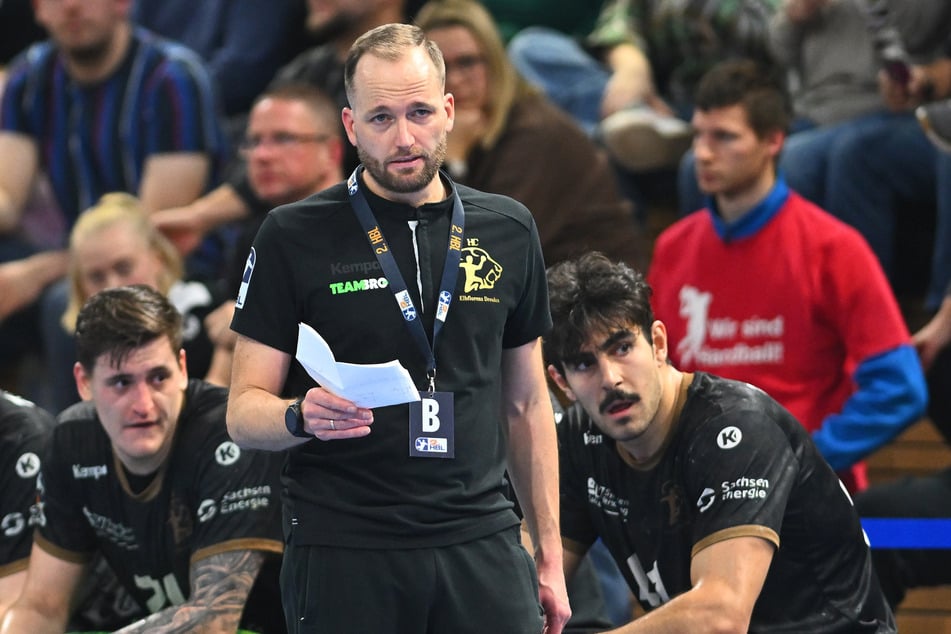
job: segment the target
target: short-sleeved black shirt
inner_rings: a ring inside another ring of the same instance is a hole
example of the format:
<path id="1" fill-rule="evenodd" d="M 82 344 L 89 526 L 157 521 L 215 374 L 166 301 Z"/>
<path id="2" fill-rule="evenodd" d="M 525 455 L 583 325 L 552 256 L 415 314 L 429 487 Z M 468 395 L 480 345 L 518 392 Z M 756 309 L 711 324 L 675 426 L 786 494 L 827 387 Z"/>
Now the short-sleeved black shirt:
<path id="1" fill-rule="evenodd" d="M 360 548 L 436 547 L 480 538 L 519 523 L 506 494 L 504 434 L 501 419 L 501 361 L 504 349 L 517 347 L 542 336 L 550 326 L 545 270 L 535 225 L 528 209 L 511 199 L 456 185 L 464 206 L 465 225 L 458 279 L 450 309 L 436 346 L 436 389 L 454 395 L 455 459 L 410 458 L 407 405 L 376 408 L 371 434 L 363 438 L 329 442 L 314 440 L 290 449 L 284 476 L 284 501 L 295 543 Z M 410 335 L 394 296 L 350 204 L 345 184 L 339 184 L 307 199 L 271 211 L 256 237 L 232 326 L 238 333 L 294 356 L 299 322 L 310 324 L 328 342 L 338 362 L 377 363 L 400 359 L 420 389 L 427 387 L 425 359 Z M 452 199 L 415 208 L 379 198 L 363 187 L 431 340 L 435 308 L 448 245 Z M 297 362 L 292 362 L 284 395 L 302 395 L 315 384 Z"/>
<path id="2" fill-rule="evenodd" d="M 82 402 L 61 413 L 43 464 L 39 489 L 45 522 L 34 537 L 39 546 L 58 558 L 83 563 L 101 551 L 125 589 L 150 613 L 185 602 L 190 593 L 190 564 L 212 555 L 233 550 L 260 550 L 277 557 L 283 548 L 280 530 L 279 485 L 280 458 L 276 454 L 239 449 L 229 438 L 225 425 L 226 390 L 192 378 L 189 382 L 171 454 L 144 491 L 133 493 L 127 473 L 115 455 L 91 402 Z M 283 623 L 280 604 L 268 606 L 275 623 Z M 245 615 L 258 609 L 254 593 L 246 606 Z"/>
<path id="3" fill-rule="evenodd" d="M 690 565 L 692 555 L 715 542 L 739 536 L 759 536 L 778 546 L 753 614 L 749 632 L 895 632 L 894 620 L 882 596 L 872 568 L 868 545 L 850 498 L 799 422 L 765 393 L 750 385 L 696 372 L 687 390 L 683 406 L 663 453 L 647 465 L 637 465 L 631 456 L 597 428 L 578 404 L 569 409 L 559 426 L 561 466 L 561 529 L 567 548 L 583 550 L 600 535 L 642 606 L 650 611 L 691 588 Z"/>
<path id="4" fill-rule="evenodd" d="M 36 501 L 36 481 L 45 447 L 55 422 L 52 415 L 28 401 L 0 389 L 0 578 L 26 569 L 31 548 L 33 528 L 42 519 Z"/>

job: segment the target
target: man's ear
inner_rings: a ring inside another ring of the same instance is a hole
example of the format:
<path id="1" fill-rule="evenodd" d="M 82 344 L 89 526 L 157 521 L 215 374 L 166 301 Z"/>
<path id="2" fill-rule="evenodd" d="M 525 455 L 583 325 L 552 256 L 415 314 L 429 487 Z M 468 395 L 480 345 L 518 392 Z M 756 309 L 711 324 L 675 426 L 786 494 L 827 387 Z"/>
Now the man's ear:
<path id="1" fill-rule="evenodd" d="M 353 128 L 354 124 L 354 113 L 350 107 L 344 107 L 341 112 L 341 120 L 347 137 L 350 143 L 354 146 L 356 146 L 356 136 Z"/>
<path id="2" fill-rule="evenodd" d="M 576 401 L 576 398 L 562 373 L 553 365 L 549 364 L 547 367 L 547 371 L 549 376 L 562 392 L 572 401 Z"/>
<path id="3" fill-rule="evenodd" d="M 181 348 L 179 352 L 179 356 L 178 360 L 180 369 L 183 377 L 185 386 L 187 386 L 188 379 L 188 375 L 186 353 L 185 349 Z"/>
<path id="4" fill-rule="evenodd" d="M 446 131 L 447 133 L 451 132 L 454 126 L 455 109 L 454 96 L 450 93 L 447 92 L 444 97 L 444 105 L 447 115 L 447 122 Z"/>
<path id="5" fill-rule="evenodd" d="M 771 155 L 774 159 L 780 155 L 782 149 L 786 139 L 786 135 L 784 131 L 780 130 L 776 130 L 766 135 L 766 139 L 769 149 Z"/>
<path id="6" fill-rule="evenodd" d="M 73 369 L 73 373 L 78 393 L 83 401 L 87 401 L 92 400 L 92 392 L 90 386 L 91 377 L 89 377 L 81 363 L 75 361 Z"/>
<path id="7" fill-rule="evenodd" d="M 652 343 L 655 360 L 660 364 L 666 364 L 668 357 L 668 340 L 665 323 L 655 319 L 651 326 L 651 331 Z"/>

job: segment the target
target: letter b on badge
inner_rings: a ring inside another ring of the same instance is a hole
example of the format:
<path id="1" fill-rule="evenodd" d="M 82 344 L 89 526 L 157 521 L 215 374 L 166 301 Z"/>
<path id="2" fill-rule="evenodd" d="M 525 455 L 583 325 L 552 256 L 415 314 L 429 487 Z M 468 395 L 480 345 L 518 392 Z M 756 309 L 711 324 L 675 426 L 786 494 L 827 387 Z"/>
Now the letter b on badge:
<path id="1" fill-rule="evenodd" d="M 409 403 L 409 456 L 419 458 L 454 458 L 454 401 L 452 392 L 420 392 L 420 399 Z"/>
<path id="2" fill-rule="evenodd" d="M 440 408 L 438 400 L 423 397 L 421 401 L 422 418 L 421 423 L 423 432 L 430 433 L 437 431 L 440 427 L 440 421 L 438 416 Z"/>

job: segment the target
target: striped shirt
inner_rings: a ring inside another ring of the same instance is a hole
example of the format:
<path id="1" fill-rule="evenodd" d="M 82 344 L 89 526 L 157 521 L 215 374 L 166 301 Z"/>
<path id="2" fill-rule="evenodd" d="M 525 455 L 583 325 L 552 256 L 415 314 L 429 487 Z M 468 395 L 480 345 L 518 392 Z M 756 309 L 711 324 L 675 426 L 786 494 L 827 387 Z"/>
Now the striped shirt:
<path id="1" fill-rule="evenodd" d="M 0 109 L 0 130 L 31 136 L 37 144 L 41 169 L 48 173 L 57 202 L 70 226 L 82 211 L 90 207 L 106 192 L 121 191 L 138 194 L 147 158 L 155 153 L 200 152 L 212 156 L 213 171 L 223 156 L 225 138 L 219 122 L 212 82 L 199 57 L 185 47 L 160 38 L 142 29 L 135 29 L 125 58 L 114 72 L 100 83 L 84 84 L 71 79 L 53 41 L 36 44 L 19 57 L 10 70 Z"/>

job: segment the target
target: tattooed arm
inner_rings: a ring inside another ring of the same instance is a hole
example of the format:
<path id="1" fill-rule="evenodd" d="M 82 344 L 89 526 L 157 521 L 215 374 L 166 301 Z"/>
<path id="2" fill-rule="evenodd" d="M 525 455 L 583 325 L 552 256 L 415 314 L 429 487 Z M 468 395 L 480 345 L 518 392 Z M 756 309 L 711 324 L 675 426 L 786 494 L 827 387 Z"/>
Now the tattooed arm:
<path id="1" fill-rule="evenodd" d="M 253 550 L 238 550 L 213 555 L 193 563 L 190 571 L 191 581 L 190 599 L 183 604 L 167 608 L 121 630 L 117 634 L 131 634 L 145 632 L 152 634 L 186 632 L 236 632 L 248 595 L 264 561 L 265 553 Z"/>

